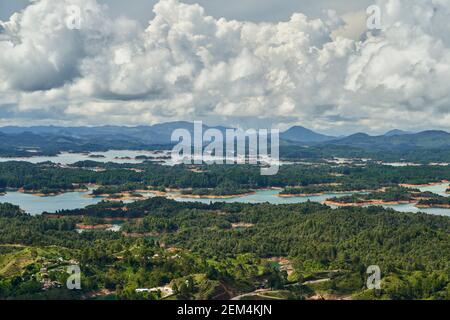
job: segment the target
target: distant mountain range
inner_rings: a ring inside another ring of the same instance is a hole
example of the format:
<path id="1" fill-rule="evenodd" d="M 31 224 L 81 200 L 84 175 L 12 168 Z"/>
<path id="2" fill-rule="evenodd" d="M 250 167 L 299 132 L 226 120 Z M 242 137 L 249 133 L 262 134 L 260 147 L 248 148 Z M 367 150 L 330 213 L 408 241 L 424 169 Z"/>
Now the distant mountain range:
<path id="1" fill-rule="evenodd" d="M 185 129 L 192 133 L 194 129 L 193 123 L 182 121 L 178 122 L 171 122 L 147 126 L 128 127 L 124 126 L 76 127 L 41 126 L 26 127 L 10 126 L 0 128 L 0 154 L 5 154 L 14 150 L 19 154 L 25 150 L 37 148 L 46 153 L 53 153 L 59 151 L 94 151 L 112 149 L 137 149 L 161 146 L 171 147 L 171 133 L 176 129 Z M 326 146 L 347 147 L 373 151 L 382 150 L 405 150 L 421 148 L 426 149 L 441 148 L 450 148 L 450 133 L 443 131 L 432 130 L 415 133 L 394 129 L 383 135 L 371 136 L 365 133 L 359 133 L 344 137 L 336 137 L 318 133 L 301 126 L 294 126 L 280 134 L 283 145 L 324 147 Z M 222 126 L 211 127 L 204 125 L 203 129 L 214 128 L 224 133 L 227 128 Z"/>
<path id="2" fill-rule="evenodd" d="M 185 129 L 193 134 L 194 128 L 194 124 L 190 122 L 180 121 L 158 124 L 151 126 L 138 126 L 134 127 L 122 126 L 75 127 L 41 126 L 24 127 L 12 126 L 0 127 L 0 133 L 17 136 L 28 134 L 30 139 L 32 139 L 32 135 L 36 135 L 44 137 L 54 136 L 71 138 L 80 140 L 79 142 L 86 142 L 106 144 L 117 143 L 124 143 L 132 145 L 160 145 L 171 144 L 171 136 L 173 131 L 177 129 Z M 214 128 L 218 129 L 224 133 L 227 128 L 219 126 Z M 211 127 L 203 125 L 203 131 Z"/>
<path id="3" fill-rule="evenodd" d="M 446 148 L 450 147 L 450 133 L 443 131 L 430 130 L 417 133 L 407 133 L 391 135 L 373 136 L 363 133 L 358 133 L 339 139 L 329 141 L 330 144 L 342 146 L 346 146 L 365 149 L 378 150 L 389 149 L 404 150 L 418 148 L 432 149 L 435 148 Z"/>

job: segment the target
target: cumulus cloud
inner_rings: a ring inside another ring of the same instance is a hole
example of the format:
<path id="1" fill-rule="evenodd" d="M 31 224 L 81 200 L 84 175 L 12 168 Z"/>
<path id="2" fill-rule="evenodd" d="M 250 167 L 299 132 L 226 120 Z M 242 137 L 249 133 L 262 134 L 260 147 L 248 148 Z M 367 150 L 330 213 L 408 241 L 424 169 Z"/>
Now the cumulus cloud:
<path id="1" fill-rule="evenodd" d="M 106 8 L 93 0 L 36 0 L 23 11 L 12 16 L 8 22 L 0 22 L 0 91 L 7 93 L 9 109 L 13 95 L 17 118 L 31 110 L 46 110 L 45 117 L 51 117 L 52 111 L 61 120 L 71 120 L 87 124 L 107 123 L 140 124 L 164 120 L 197 119 L 218 123 L 245 125 L 257 122 L 281 126 L 299 123 L 317 129 L 344 128 L 348 130 L 364 129 L 381 130 L 392 127 L 450 127 L 443 119 L 449 119 L 450 65 L 449 0 L 378 0 L 382 15 L 382 31 L 365 34 L 359 41 L 345 37 L 345 21 L 330 10 L 326 19 L 310 19 L 302 13 L 296 13 L 287 21 L 276 23 L 255 23 L 214 18 L 207 15 L 201 6 L 181 3 L 176 0 L 162 0 L 154 6 L 154 18 L 144 30 L 134 21 L 123 18 L 113 20 L 105 14 Z M 81 9 L 81 30 L 70 30 L 66 24 L 68 5 L 78 5 Z"/>

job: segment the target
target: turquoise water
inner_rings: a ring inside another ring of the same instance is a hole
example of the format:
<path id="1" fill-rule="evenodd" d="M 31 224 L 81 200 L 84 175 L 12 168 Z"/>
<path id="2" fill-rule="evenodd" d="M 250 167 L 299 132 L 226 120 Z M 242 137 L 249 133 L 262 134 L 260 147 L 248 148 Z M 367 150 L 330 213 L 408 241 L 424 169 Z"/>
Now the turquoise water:
<path id="1" fill-rule="evenodd" d="M 230 203 L 234 202 L 247 203 L 262 203 L 267 202 L 273 204 L 282 204 L 303 203 L 309 201 L 323 203 L 326 199 L 343 196 L 350 195 L 351 193 L 326 194 L 318 196 L 304 197 L 297 197 L 285 198 L 277 196 L 281 190 L 265 190 L 263 191 L 259 191 L 255 194 L 246 196 L 224 199 L 207 199 L 185 198 L 176 198 L 177 201 L 188 202 L 200 202 L 208 204 L 216 202 L 225 202 Z M 400 212 L 422 212 L 430 214 L 450 216 L 450 209 L 428 208 L 420 209 L 411 204 L 402 204 L 400 205 L 395 205 L 383 206 L 386 208 L 391 208 Z M 430 191 L 443 196 L 450 196 L 444 192 L 450 184 L 446 183 L 433 186 L 417 187 L 422 191 Z"/>
<path id="2" fill-rule="evenodd" d="M 418 208 L 411 204 L 404 204 L 400 205 L 386 206 L 385 207 L 394 209 L 394 210 L 402 212 L 424 212 L 429 214 L 440 215 L 450 216 L 450 209 L 432 208 Z M 447 197 L 450 195 L 445 192 L 448 187 L 449 187 L 449 183 L 440 184 L 431 186 L 418 187 L 416 188 L 424 192 L 427 191 L 432 192 L 439 195 Z"/>
<path id="3" fill-rule="evenodd" d="M 424 192 L 427 191 L 429 191 L 439 195 L 448 197 L 450 195 L 445 192 L 448 187 L 449 189 L 449 183 L 442 183 L 444 184 L 434 185 L 432 186 L 418 187 L 418 189 Z"/>
<path id="4" fill-rule="evenodd" d="M 91 191 L 85 192 L 69 192 L 57 196 L 39 197 L 30 194 L 26 194 L 18 192 L 8 192 L 6 195 L 0 196 L 0 202 L 8 202 L 19 206 L 27 212 L 33 215 L 41 214 L 43 212 L 54 212 L 64 209 L 73 209 L 82 208 L 100 202 L 103 198 L 91 198 L 86 196 Z M 283 204 L 303 203 L 309 201 L 322 203 L 327 199 L 341 196 L 350 195 L 350 193 L 338 193 L 326 194 L 318 196 L 302 197 L 292 197 L 286 198 L 277 196 L 281 190 L 262 190 L 250 195 L 225 199 L 208 199 L 186 198 L 177 197 L 179 194 L 174 193 L 169 196 L 180 202 L 199 202 L 207 204 L 217 202 L 225 202 L 230 203 L 234 202 L 247 203 L 260 203 Z M 431 214 L 450 216 L 450 209 L 438 209 L 432 208 L 428 209 L 418 209 L 412 204 L 404 204 L 400 205 L 384 206 L 402 212 L 423 212 Z M 450 196 L 444 193 L 449 184 L 439 184 L 441 185 L 421 187 L 419 189 L 423 191 L 430 191 L 441 195 Z M 145 198 L 155 196 L 151 193 L 144 193 Z"/>
<path id="5" fill-rule="evenodd" d="M 412 204 L 400 204 L 402 205 L 383 206 L 386 208 L 391 208 L 397 211 L 402 212 L 415 212 L 413 213 L 419 212 L 423 212 L 429 214 L 437 215 L 450 216 L 450 209 L 432 208 L 420 208 L 420 209 L 416 207 Z"/>
<path id="6" fill-rule="evenodd" d="M 33 215 L 37 215 L 46 212 L 53 213 L 59 210 L 66 209 L 76 209 L 81 208 L 98 203 L 103 199 L 99 198 L 94 198 L 84 197 L 91 192 L 87 192 L 68 192 L 57 196 L 39 197 L 34 195 L 17 192 L 7 192 L 6 195 L 0 196 L 0 202 L 6 203 L 5 202 L 20 206 L 20 208 Z"/>

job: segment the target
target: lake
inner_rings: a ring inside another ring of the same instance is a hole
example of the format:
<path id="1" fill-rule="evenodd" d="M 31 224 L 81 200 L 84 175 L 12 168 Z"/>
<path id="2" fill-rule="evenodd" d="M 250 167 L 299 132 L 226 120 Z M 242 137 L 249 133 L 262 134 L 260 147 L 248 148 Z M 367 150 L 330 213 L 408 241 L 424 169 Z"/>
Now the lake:
<path id="1" fill-rule="evenodd" d="M 64 209 L 76 209 L 99 203 L 103 198 L 99 198 L 85 197 L 92 192 L 90 190 L 85 192 L 69 192 L 56 196 L 40 197 L 19 192 L 8 192 L 4 195 L 0 196 L 0 202 L 7 202 L 19 206 L 27 212 L 33 215 L 37 215 L 43 212 L 48 212 L 52 213 Z M 205 199 L 178 197 L 180 193 L 170 193 L 169 197 L 181 202 L 199 202 L 207 204 L 217 202 L 223 202 L 230 203 L 234 202 L 245 203 L 255 203 L 288 204 L 303 203 L 309 201 L 322 203 L 329 198 L 349 195 L 352 193 L 331 193 L 318 196 L 300 197 L 291 197 L 287 198 L 278 196 L 280 190 L 261 190 L 253 194 L 240 197 L 236 197 L 224 199 Z M 450 216 L 450 209 L 429 208 L 423 209 L 417 208 L 412 204 L 384 206 L 400 212 L 423 212 L 431 214 Z M 444 196 L 450 196 L 444 192 L 449 184 L 446 183 L 437 185 L 418 187 L 421 191 L 429 191 Z M 144 198 L 154 197 L 154 193 L 143 193 Z"/>
<path id="2" fill-rule="evenodd" d="M 64 209 L 76 209 L 99 203 L 103 198 L 96 198 L 86 197 L 91 191 L 86 192 L 69 192 L 56 196 L 40 197 L 29 194 L 17 192 L 7 192 L 6 195 L 0 196 L 0 202 L 8 202 L 19 206 L 27 212 L 33 215 L 41 214 L 43 212 L 54 212 Z M 255 194 L 224 199 L 205 199 L 178 197 L 179 193 L 171 193 L 169 197 L 181 202 L 199 202 L 207 204 L 217 202 L 223 202 L 230 203 L 234 202 L 245 203 L 255 203 L 288 204 L 303 203 L 309 201 L 322 203 L 329 198 L 349 195 L 352 193 L 331 193 L 318 196 L 300 197 L 291 197 L 287 198 L 278 196 L 280 190 L 263 190 L 255 192 Z M 429 208 L 423 209 L 416 208 L 413 204 L 403 204 L 399 205 L 383 206 L 401 212 L 423 212 L 431 214 L 450 216 L 450 209 Z M 446 183 L 433 186 L 426 186 L 417 188 L 423 191 L 430 191 L 443 196 L 450 196 L 444 192 L 449 184 Z M 147 198 L 155 196 L 151 193 L 142 194 Z"/>
<path id="3" fill-rule="evenodd" d="M 111 150 L 104 152 L 80 153 L 74 153 L 64 152 L 54 156 L 39 156 L 22 158 L 18 157 L 14 158 L 6 157 L 0 157 L 0 162 L 15 161 L 23 161 L 33 163 L 38 163 L 50 161 L 50 162 L 57 163 L 64 165 L 69 165 L 81 161 L 91 160 L 92 161 L 105 163 L 110 162 L 123 164 L 128 163 L 135 164 L 144 162 L 146 160 L 136 160 L 135 157 L 140 156 L 146 156 L 155 160 L 156 162 L 158 157 L 170 155 L 170 151 L 148 151 L 144 150 L 140 151 L 130 150 Z M 161 160 L 165 162 L 170 162 L 166 160 Z"/>
<path id="4" fill-rule="evenodd" d="M 110 150 L 105 152 L 77 153 L 63 152 L 55 156 L 44 156 L 22 157 L 0 157 L 0 162 L 17 161 L 22 161 L 36 164 L 44 162 L 52 162 L 56 164 L 66 165 L 70 165 L 80 161 L 87 161 L 87 160 L 104 163 L 113 162 L 111 163 L 128 164 L 137 164 L 142 163 L 145 161 L 151 161 L 163 164 L 164 165 L 174 165 L 178 163 L 171 159 L 171 150 L 147 151 L 149 150 Z M 273 160 L 269 157 L 262 157 L 260 160 L 262 163 L 284 165 L 294 164 L 294 162 Z M 201 159 L 206 162 L 218 159 L 209 155 L 204 155 Z M 139 156 L 145 156 L 149 159 L 135 159 Z M 224 157 L 223 161 L 233 159 Z M 192 160 L 198 159 L 197 157 L 193 157 Z M 241 157 L 238 159 L 242 160 L 245 159 Z M 164 157 L 164 159 L 159 158 Z"/>
<path id="5" fill-rule="evenodd" d="M 286 198 L 277 196 L 281 190 L 265 190 L 256 192 L 256 194 L 225 199 L 208 199 L 186 198 L 176 198 L 177 201 L 210 203 L 213 202 L 225 202 L 230 203 L 234 202 L 247 203 L 263 203 L 268 202 L 272 204 L 282 204 L 303 203 L 309 201 L 321 203 L 330 198 L 351 195 L 351 193 L 339 193 L 335 194 L 331 193 L 318 196 L 302 197 L 294 197 Z M 414 206 L 414 204 L 402 204 L 400 205 L 386 205 L 385 208 L 391 208 L 400 212 L 422 212 L 430 214 L 439 215 L 450 216 L 450 209 L 430 208 L 424 208 L 420 209 Z M 416 187 L 422 191 L 429 191 L 444 196 L 450 196 L 444 192 L 450 184 L 447 183 L 437 185 Z"/>
<path id="6" fill-rule="evenodd" d="M 19 192 L 8 192 L 4 195 L 0 196 L 0 202 L 9 203 L 20 206 L 20 208 L 33 215 L 41 214 L 44 212 L 48 212 L 52 213 L 64 209 L 77 209 L 86 207 L 86 206 L 95 204 L 101 201 L 101 198 L 97 198 L 85 197 L 92 192 L 88 191 L 86 192 L 69 192 L 55 196 L 39 197 L 31 194 L 27 194 Z"/>

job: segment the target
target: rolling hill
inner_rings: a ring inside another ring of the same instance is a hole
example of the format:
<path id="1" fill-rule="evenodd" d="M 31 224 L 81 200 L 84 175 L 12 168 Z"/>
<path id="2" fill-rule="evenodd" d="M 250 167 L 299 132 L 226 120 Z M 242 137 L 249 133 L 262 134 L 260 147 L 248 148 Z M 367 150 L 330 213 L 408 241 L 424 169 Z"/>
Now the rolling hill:
<path id="1" fill-rule="evenodd" d="M 389 135 L 375 136 L 371 136 L 364 133 L 357 133 L 341 139 L 334 140 L 327 142 L 328 144 L 353 147 L 365 149 L 380 150 L 387 150 L 391 149 L 402 150 L 421 148 L 427 149 L 444 148 L 450 147 L 450 133 L 443 131 L 430 130 L 412 134 Z"/>

